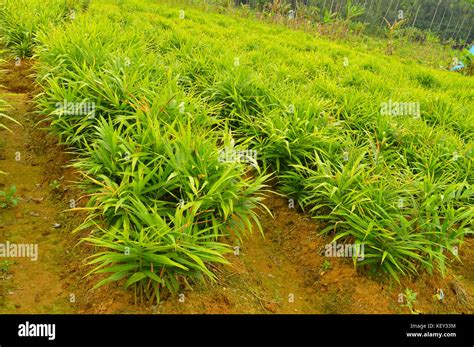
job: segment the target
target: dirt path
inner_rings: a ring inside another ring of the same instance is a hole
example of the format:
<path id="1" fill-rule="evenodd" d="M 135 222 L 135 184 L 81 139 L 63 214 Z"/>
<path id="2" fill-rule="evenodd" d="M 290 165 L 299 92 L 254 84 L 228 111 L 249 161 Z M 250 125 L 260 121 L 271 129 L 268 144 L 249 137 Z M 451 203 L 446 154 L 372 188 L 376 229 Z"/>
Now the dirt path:
<path id="1" fill-rule="evenodd" d="M 5 275 L 2 281 L 2 305 L 0 309 L 1 313 L 45 313 L 74 312 L 74 305 L 66 305 L 69 300 L 69 294 L 62 286 L 61 273 L 64 269 L 60 259 L 67 249 L 65 240 L 61 235 L 64 231 L 65 219 L 61 211 L 66 208 L 62 201 L 54 198 L 48 177 L 54 176 L 59 169 L 48 153 L 44 149 L 45 139 L 36 136 L 34 116 L 31 112 L 33 108 L 30 95 L 32 84 L 26 77 L 28 66 L 15 67 L 10 64 L 6 79 L 2 82 L 5 86 L 0 95 L 10 104 L 9 116 L 17 120 L 22 126 L 11 123 L 7 124 L 13 132 L 1 131 L 2 144 L 0 148 L 1 158 L 0 164 L 2 171 L 8 172 L 6 176 L 0 176 L 0 186 L 5 190 L 14 185 L 17 190 L 16 195 L 19 199 L 18 206 L 2 210 L 0 232 L 2 242 L 37 245 L 37 260 L 25 257 L 9 258 L 4 269 Z"/>

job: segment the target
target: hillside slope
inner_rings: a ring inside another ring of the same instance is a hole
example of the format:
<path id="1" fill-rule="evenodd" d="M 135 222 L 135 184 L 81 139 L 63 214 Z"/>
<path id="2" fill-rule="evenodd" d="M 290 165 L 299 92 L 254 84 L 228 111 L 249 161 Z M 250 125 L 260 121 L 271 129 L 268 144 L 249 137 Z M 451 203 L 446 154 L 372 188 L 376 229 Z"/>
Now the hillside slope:
<path id="1" fill-rule="evenodd" d="M 61 21 L 53 25 L 33 24 L 36 80 L 42 91 L 36 99 L 36 107 L 53 132 L 76 152 L 75 168 L 85 174 L 80 186 L 90 201 L 76 210 L 90 213 L 75 232 L 96 248 L 94 273 L 112 275 L 100 284 L 126 280 L 151 301 L 196 286 L 203 276 L 215 280 L 219 292 L 223 283 L 248 289 L 261 308 L 236 305 L 238 294 L 224 294 L 222 312 L 293 312 L 285 297 L 306 297 L 297 312 L 398 312 L 406 287 L 419 292 L 420 310 L 424 312 L 469 312 L 460 287 L 472 288 L 472 276 L 462 267 L 450 268 L 470 252 L 463 249 L 472 242 L 474 83 L 471 78 L 368 51 L 358 44 L 334 43 L 307 33 L 253 20 L 206 12 L 191 6 L 134 0 L 125 2 L 93 1 L 87 9 L 76 8 L 73 15 L 55 13 Z M 326 250 L 331 241 L 351 246 L 364 245 L 363 254 L 334 254 L 329 258 Z M 229 269 L 220 263 L 233 263 L 252 274 L 248 282 L 226 281 Z M 9 14 L 22 15 L 12 2 L 0 18 L 14 29 L 15 21 L 7 20 Z M 237 246 L 243 248 L 242 265 L 231 254 Z M 11 51 L 16 52 L 16 43 L 8 40 L 9 30 L 1 32 Z M 280 290 L 261 298 L 277 281 Z M 433 299 L 442 287 L 446 295 L 445 301 Z M 212 312 L 206 305 L 185 311 Z M 272 262 L 279 268 L 276 275 L 268 271 Z M 168 301 L 164 302 L 165 311 L 177 309 Z M 376 296 L 381 305 L 375 308 L 370 301 Z M 270 207 L 275 218 L 273 222 L 264 205 Z M 270 262 L 266 258 L 275 252 L 281 253 Z M 48 6 L 29 0 L 33 6 Z"/>

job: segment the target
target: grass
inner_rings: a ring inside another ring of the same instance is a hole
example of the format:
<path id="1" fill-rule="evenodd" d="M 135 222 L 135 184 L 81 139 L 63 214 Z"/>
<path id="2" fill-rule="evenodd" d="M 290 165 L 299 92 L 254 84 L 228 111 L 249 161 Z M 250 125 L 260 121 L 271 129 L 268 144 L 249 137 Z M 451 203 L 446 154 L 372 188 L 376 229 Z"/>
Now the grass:
<path id="1" fill-rule="evenodd" d="M 37 64 L 37 81 L 43 90 L 36 98 L 37 110 L 45 116 L 44 123 L 79 154 L 76 166 L 85 176 L 81 185 L 89 195 L 88 216 L 79 230 L 91 231 L 84 240 L 99 247 L 91 262 L 99 266 L 90 273 L 111 273 L 101 284 L 120 279 L 146 297 L 159 299 L 163 289 L 173 293 L 189 279 L 214 278 L 212 264 L 224 263 L 228 239 L 239 239 L 254 228 L 260 230 L 258 209 L 265 211 L 263 199 L 270 177 L 275 177 L 275 190 L 298 202 L 300 208 L 326 225 L 322 231 L 338 239 L 365 244 L 365 260 L 353 263 L 361 269 L 380 270 L 396 279 L 426 271 L 443 275 L 454 256 L 451 251 L 472 228 L 473 208 L 473 81 L 468 77 L 422 65 L 398 51 L 391 56 L 384 55 L 385 41 L 369 52 L 357 37 L 351 45 L 344 40 L 331 42 L 310 33 L 232 16 L 225 16 L 184 5 L 180 8 L 160 2 L 149 3 L 139 0 L 120 2 L 106 0 L 92 3 L 72 20 L 64 20 L 52 26 L 36 21 L 32 42 Z M 257 162 L 221 162 L 219 152 L 228 149 L 234 152 L 257 151 Z M 382 113 L 382 105 L 409 102 L 419 106 L 420 114 Z M 69 103 L 94 103 L 95 113 L 70 114 L 59 106 L 65 100 Z M 2 16 L 9 19 L 14 7 L 8 7 Z M 16 13 L 29 18 L 28 10 Z M 443 65 L 442 58 L 429 66 Z M 179 10 L 185 10 L 185 19 L 179 17 Z M 14 52 L 22 45 L 9 45 Z"/>
<path id="2" fill-rule="evenodd" d="M 74 21 L 77 12 L 86 10 L 91 0 L 45 1 L 25 0 L 20 3 L 13 0 L 2 0 L 0 3 L 0 32 L 2 43 L 8 50 L 11 56 L 22 59 L 34 56 L 34 49 L 37 42 L 37 34 L 42 30 L 46 31 L 53 27 L 65 21 Z"/>

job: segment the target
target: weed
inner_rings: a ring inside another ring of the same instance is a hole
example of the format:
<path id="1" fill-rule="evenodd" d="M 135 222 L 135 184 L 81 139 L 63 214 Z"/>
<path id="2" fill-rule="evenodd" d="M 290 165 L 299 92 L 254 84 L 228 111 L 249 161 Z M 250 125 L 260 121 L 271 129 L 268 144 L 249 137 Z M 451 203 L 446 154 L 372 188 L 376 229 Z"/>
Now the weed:
<path id="1" fill-rule="evenodd" d="M 414 308 L 414 303 L 416 302 L 417 294 L 418 293 L 414 292 L 408 288 L 406 288 L 404 294 L 403 292 L 404 301 L 407 303 L 400 305 L 403 307 L 407 307 L 413 315 L 414 314 L 419 314 L 420 312 Z"/>
<path id="2" fill-rule="evenodd" d="M 16 186 L 12 185 L 7 191 L 0 191 L 0 197 L 3 198 L 0 202 L 0 208 L 4 208 L 13 207 L 17 205 L 19 201 L 19 197 L 15 197 L 16 190 Z"/>

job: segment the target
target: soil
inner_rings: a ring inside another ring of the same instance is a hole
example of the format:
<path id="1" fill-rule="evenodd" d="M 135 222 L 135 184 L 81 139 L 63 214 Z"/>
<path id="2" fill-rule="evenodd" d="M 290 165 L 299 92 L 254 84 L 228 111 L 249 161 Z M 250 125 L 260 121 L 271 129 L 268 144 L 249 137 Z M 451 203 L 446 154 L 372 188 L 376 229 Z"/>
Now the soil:
<path id="1" fill-rule="evenodd" d="M 398 300 L 407 287 L 418 294 L 412 309 L 422 313 L 473 313 L 474 291 L 474 240 L 468 237 L 459 251 L 463 264 L 454 259 L 451 269 L 444 278 L 437 274 L 423 274 L 414 279 L 406 278 L 399 285 L 383 275 L 375 276 L 355 268 L 351 259 L 324 257 L 324 247 L 331 242 L 331 237 L 319 235 L 319 224 L 289 205 L 286 200 L 276 195 L 268 196 L 266 203 L 273 215 L 261 215 L 264 236 L 256 232 L 244 240 L 237 253 L 227 256 L 232 265 L 216 268 L 218 279 L 215 283 L 196 284 L 176 297 L 171 297 L 153 306 L 135 301 L 133 292 L 123 289 L 122 282 L 90 290 L 99 278 L 85 277 L 89 268 L 85 265 L 87 257 L 94 253 L 93 248 L 77 242 L 88 232 L 72 234 L 85 216 L 77 212 L 66 212 L 72 198 L 78 207 L 85 203 L 82 192 L 76 188 L 74 182 L 80 180 L 79 174 L 69 165 L 74 158 L 54 137 L 47 133 L 47 123 L 38 123 L 44 117 L 34 111 L 33 96 L 38 92 L 31 77 L 33 62 L 25 61 L 18 67 L 11 62 L 2 68 L 8 71 L 1 82 L 0 98 L 6 99 L 12 108 L 6 113 L 22 125 L 4 121 L 12 131 L 0 130 L 0 170 L 8 174 L 0 176 L 0 190 L 7 190 L 11 185 L 16 185 L 19 202 L 16 206 L 0 210 L 0 242 L 38 244 L 39 256 L 37 262 L 26 258 L 0 258 L 0 313 L 164 313 L 168 314 L 191 313 L 292 313 L 296 314 L 325 313 L 410 313 L 410 309 Z M 435 297 L 441 288 L 444 294 L 443 301 Z"/>

